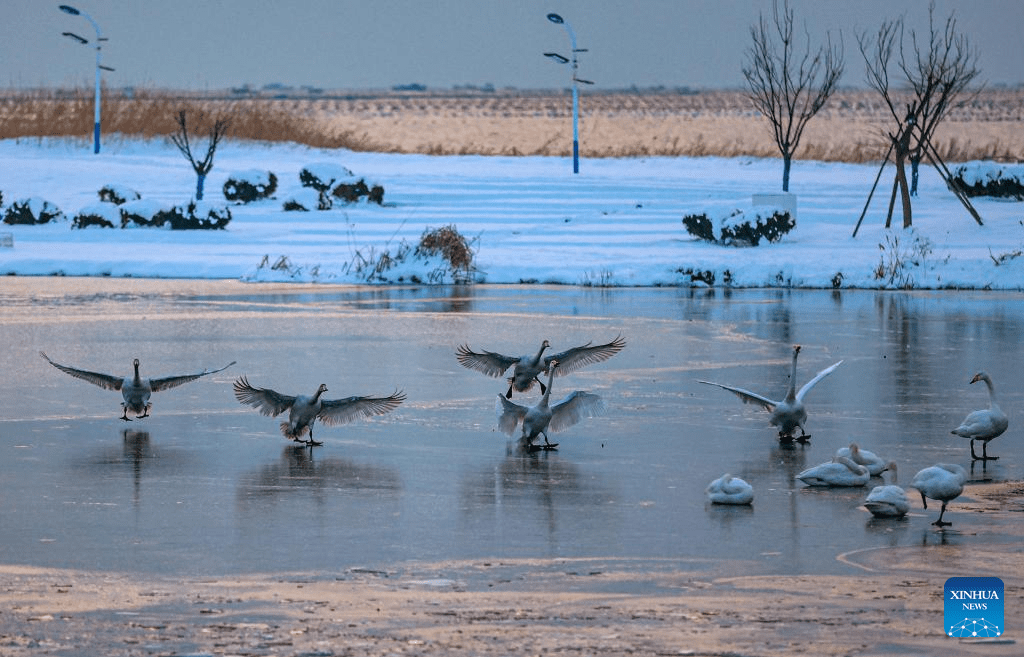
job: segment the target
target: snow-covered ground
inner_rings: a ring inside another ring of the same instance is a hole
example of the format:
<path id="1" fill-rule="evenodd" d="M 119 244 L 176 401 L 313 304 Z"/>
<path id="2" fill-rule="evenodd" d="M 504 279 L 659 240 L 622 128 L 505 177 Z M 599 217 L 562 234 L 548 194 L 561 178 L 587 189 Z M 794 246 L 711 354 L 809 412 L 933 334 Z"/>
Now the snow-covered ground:
<path id="1" fill-rule="evenodd" d="M 929 165 L 922 168 L 919 195 L 913 200 L 914 229 L 883 228 L 894 170 L 887 166 L 856 239 L 851 236 L 880 166 L 795 161 L 790 184 L 798 203 L 796 227 L 776 243 L 749 248 L 716 245 L 693 238 L 681 224 L 684 213 L 724 216 L 737 209 L 751 210 L 752 195 L 780 191 L 781 159 L 661 158 L 584 159 L 576 176 L 567 158 L 398 155 L 317 150 L 292 145 L 222 142 L 205 186 L 207 204 L 224 207 L 223 184 L 231 174 L 271 171 L 279 180 L 274 199 L 230 207 L 232 218 L 225 230 L 180 230 L 147 227 L 71 229 L 71 221 L 82 209 L 95 209 L 101 187 L 135 190 L 147 204 L 186 205 L 195 190 L 195 173 L 174 146 L 164 142 L 118 141 L 115 137 L 95 156 L 83 142 L 24 140 L 0 142 L 0 212 L 21 199 L 43 199 L 63 210 L 67 221 L 33 226 L 0 224 L 0 274 L 214 278 L 360 283 L 369 275 L 356 265 L 415 247 L 424 231 L 452 225 L 473 244 L 477 281 L 491 283 L 527 282 L 629 286 L 713 284 L 739 286 L 981 288 L 1024 290 L 1024 203 L 978 198 L 972 200 L 985 224 L 980 227 Z M 298 180 L 302 167 L 340 165 L 385 190 L 383 206 L 362 201 L 324 211 L 284 212 L 283 201 L 311 194 Z M 407 261 L 384 273 L 389 281 L 427 280 L 440 263 Z M 893 225 L 902 226 L 898 200 Z"/>

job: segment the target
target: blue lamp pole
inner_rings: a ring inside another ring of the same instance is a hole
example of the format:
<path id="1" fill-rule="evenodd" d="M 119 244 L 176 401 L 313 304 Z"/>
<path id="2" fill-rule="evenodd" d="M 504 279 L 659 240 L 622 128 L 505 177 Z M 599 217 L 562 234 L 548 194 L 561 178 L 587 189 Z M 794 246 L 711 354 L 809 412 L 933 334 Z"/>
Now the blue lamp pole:
<path id="1" fill-rule="evenodd" d="M 60 10 L 71 15 L 84 17 L 91 23 L 96 33 L 95 93 L 94 106 L 94 153 L 98 154 L 100 150 L 101 118 L 101 70 L 113 71 L 115 69 L 101 65 L 101 44 L 108 39 L 101 36 L 101 31 L 99 26 L 93 18 L 86 13 L 68 5 L 59 5 Z M 63 34 L 83 45 L 88 44 L 88 40 L 71 32 L 64 32 Z"/>
<path id="2" fill-rule="evenodd" d="M 587 84 L 593 84 L 592 81 L 581 79 L 577 77 L 578 64 L 577 53 L 588 51 L 576 48 L 576 37 L 569 23 L 556 13 L 549 13 L 546 18 L 553 23 L 564 26 L 569 36 L 571 49 L 571 60 L 557 53 L 550 52 L 543 54 L 561 64 L 571 63 L 573 126 L 573 174 L 579 174 L 579 142 L 578 119 L 579 112 L 578 89 L 578 83 Z"/>

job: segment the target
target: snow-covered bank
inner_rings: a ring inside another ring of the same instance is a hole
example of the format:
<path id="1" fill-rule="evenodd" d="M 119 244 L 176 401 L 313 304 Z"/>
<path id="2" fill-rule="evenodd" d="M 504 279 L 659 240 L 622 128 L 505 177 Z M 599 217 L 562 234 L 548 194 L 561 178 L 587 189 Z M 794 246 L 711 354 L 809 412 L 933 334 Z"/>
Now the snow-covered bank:
<path id="1" fill-rule="evenodd" d="M 0 246 L 1 274 L 214 278 L 363 283 L 368 273 L 357 265 L 415 246 L 426 229 L 454 225 L 475 249 L 476 281 L 491 283 L 546 282 L 588 285 L 699 285 L 833 287 L 895 287 L 1024 289 L 1024 204 L 980 198 L 972 199 L 986 225 L 979 227 L 933 169 L 922 167 L 919 195 L 914 199 L 914 230 L 883 229 L 894 169 L 887 167 L 856 239 L 851 236 L 878 170 L 878 165 L 794 162 L 791 187 L 798 198 L 797 226 L 777 243 L 744 249 L 698 241 L 682 226 L 682 215 L 698 211 L 717 217 L 751 205 L 752 194 L 778 191 L 782 162 L 772 159 L 670 158 L 584 159 L 578 176 L 565 158 L 398 155 L 315 150 L 297 146 L 224 142 L 206 183 L 206 202 L 224 206 L 222 186 L 233 173 L 269 169 L 279 178 L 275 198 L 248 205 L 230 205 L 232 219 L 224 230 L 177 231 L 144 227 L 71 229 L 71 217 L 98 202 L 98 190 L 107 185 L 136 190 L 144 200 L 169 205 L 187 203 L 195 187 L 194 172 L 173 146 L 162 142 L 111 141 L 98 156 L 77 142 L 21 140 L 0 142 L 0 190 L 5 208 L 19 199 L 39 197 L 60 208 L 69 220 L 45 225 L 0 225 L 14 246 Z M 308 164 L 332 161 L 385 188 L 384 206 L 371 203 L 339 204 L 329 211 L 284 212 L 282 200 L 305 193 L 297 173 Z M 391 281 L 427 280 L 440 264 L 436 259 L 419 262 L 408 260 L 383 275 Z"/>

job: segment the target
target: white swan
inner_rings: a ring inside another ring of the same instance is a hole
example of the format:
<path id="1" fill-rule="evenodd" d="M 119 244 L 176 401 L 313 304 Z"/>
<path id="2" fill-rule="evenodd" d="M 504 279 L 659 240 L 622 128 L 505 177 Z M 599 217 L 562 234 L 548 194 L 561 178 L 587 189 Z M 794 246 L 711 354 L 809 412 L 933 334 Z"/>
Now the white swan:
<path id="1" fill-rule="evenodd" d="M 710 502 L 714 504 L 735 505 L 751 505 L 754 495 L 753 487 L 742 479 L 727 473 L 710 483 L 705 491 Z"/>
<path id="2" fill-rule="evenodd" d="M 948 502 L 959 496 L 962 492 L 968 476 L 966 471 L 962 466 L 955 464 L 938 464 L 919 471 L 915 476 L 910 486 L 918 490 L 921 495 L 923 506 L 927 510 L 927 499 L 941 501 L 942 505 L 939 517 L 933 524 L 941 527 L 952 523 L 942 521 Z"/>
<path id="3" fill-rule="evenodd" d="M 796 478 L 809 486 L 840 487 L 854 487 L 865 486 L 871 477 L 867 469 L 846 457 L 834 457 L 832 461 L 820 464 L 805 470 L 796 475 Z"/>
<path id="4" fill-rule="evenodd" d="M 797 360 L 801 347 L 797 344 L 793 350 L 790 382 L 786 397 L 781 401 L 775 401 L 753 392 L 740 388 L 708 381 L 698 381 L 702 383 L 719 387 L 738 395 L 743 402 L 760 405 L 771 413 L 769 424 L 778 427 L 780 440 L 792 440 L 794 431 L 799 427 L 801 435 L 795 439 L 805 441 L 811 437 L 805 433 L 804 426 L 807 419 L 807 413 L 803 400 L 812 387 L 842 364 L 842 360 L 821 371 L 797 391 L 795 387 Z"/>
<path id="5" fill-rule="evenodd" d="M 88 371 L 59 364 L 51 360 L 44 352 L 40 351 L 40 355 L 54 367 L 72 376 L 86 381 L 105 389 L 121 391 L 123 400 L 122 404 L 123 412 L 120 420 L 131 421 L 127 416 L 128 411 L 135 413 L 137 419 L 148 417 L 152 405 L 149 401 L 152 393 L 172 388 L 197 379 L 201 377 L 219 372 L 236 363 L 234 361 L 223 367 L 215 370 L 207 370 L 194 374 L 162 377 L 154 379 L 140 377 L 140 362 L 138 358 L 133 360 L 134 374 L 125 377 Z"/>
<path id="6" fill-rule="evenodd" d="M 587 392 L 575 391 L 553 406 L 549 406 L 552 380 L 561 364 L 557 361 L 551 361 L 549 368 L 548 384 L 542 398 L 535 406 L 528 408 L 510 401 L 499 394 L 497 398 L 496 408 L 499 430 L 511 436 L 517 425 L 522 424 L 521 440 L 527 449 L 549 449 L 558 446 L 548 441 L 547 430 L 556 432 L 578 423 L 583 417 L 601 414 L 605 409 L 604 403 L 600 396 Z M 539 435 L 543 435 L 545 442 L 544 446 L 533 446 L 533 440 Z"/>
<path id="7" fill-rule="evenodd" d="M 856 463 L 864 466 L 868 469 L 870 476 L 878 476 L 886 470 L 888 463 L 876 454 L 868 450 L 861 449 L 857 443 L 851 443 L 849 447 L 844 447 L 837 450 L 834 456 L 844 456 L 849 458 Z"/>
<path id="8" fill-rule="evenodd" d="M 891 475 L 891 484 L 875 486 L 865 500 L 864 505 L 875 517 L 903 517 L 910 508 L 910 501 L 904 489 L 897 484 L 897 467 L 895 462 L 888 462 L 885 468 Z"/>
<path id="9" fill-rule="evenodd" d="M 997 404 L 994 386 L 988 374 L 984 372 L 978 372 L 970 382 L 972 384 L 979 381 L 984 381 L 988 388 L 990 401 L 989 408 L 971 412 L 957 428 L 953 429 L 951 433 L 970 439 L 971 455 L 974 460 L 997 460 L 997 456 L 987 457 L 987 443 L 1005 432 L 1008 426 L 1008 419 L 1006 415 Z M 983 448 L 983 457 L 977 457 L 974 448 L 974 440 L 982 440 Z"/>
<path id="10" fill-rule="evenodd" d="M 543 341 L 539 350 L 535 355 L 526 355 L 517 357 L 507 356 L 490 351 L 474 352 L 466 345 L 460 345 L 456 352 L 457 359 L 463 366 L 499 379 L 510 367 L 514 366 L 512 377 L 508 378 L 509 386 L 506 397 L 511 399 L 513 389 L 520 392 L 527 392 L 535 382 L 540 384 L 542 395 L 546 387 L 537 376 L 548 371 L 551 362 L 557 360 L 560 364 L 559 377 L 568 374 L 586 365 L 603 361 L 618 353 L 625 345 L 625 340 L 619 335 L 614 341 L 600 345 L 588 344 L 573 348 L 544 358 L 543 353 L 551 345 L 547 339 Z"/>
<path id="11" fill-rule="evenodd" d="M 326 425 L 339 425 L 348 423 L 358 418 L 385 414 L 395 409 L 406 397 L 400 390 L 387 397 L 354 396 L 336 400 L 322 400 L 321 395 L 329 389 L 322 383 L 312 396 L 288 396 L 266 388 L 254 388 L 243 375 L 234 382 L 235 397 L 242 403 L 254 407 L 263 415 L 276 416 L 285 411 L 289 411 L 288 421 L 280 423 L 281 433 L 288 439 L 311 446 L 323 444 L 313 440 L 313 425 L 318 418 Z M 300 440 L 307 432 L 310 437 L 306 440 Z"/>

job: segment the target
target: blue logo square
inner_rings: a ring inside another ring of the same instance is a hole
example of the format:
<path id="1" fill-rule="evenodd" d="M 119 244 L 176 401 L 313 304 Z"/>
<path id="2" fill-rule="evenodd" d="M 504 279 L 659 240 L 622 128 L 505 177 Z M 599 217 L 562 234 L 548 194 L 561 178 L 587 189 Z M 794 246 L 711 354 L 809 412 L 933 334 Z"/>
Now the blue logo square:
<path id="1" fill-rule="evenodd" d="M 1004 586 L 1002 580 L 996 577 L 952 577 L 946 580 L 944 587 L 944 634 L 953 637 L 999 637 L 1004 631 Z"/>

